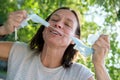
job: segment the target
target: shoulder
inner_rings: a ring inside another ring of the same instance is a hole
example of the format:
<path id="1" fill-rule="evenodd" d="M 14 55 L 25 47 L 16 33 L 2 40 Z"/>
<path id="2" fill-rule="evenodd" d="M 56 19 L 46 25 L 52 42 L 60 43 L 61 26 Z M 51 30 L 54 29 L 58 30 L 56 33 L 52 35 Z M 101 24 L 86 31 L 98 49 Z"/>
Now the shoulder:
<path id="1" fill-rule="evenodd" d="M 81 74 L 81 73 L 85 72 L 89 72 L 87 71 L 91 72 L 90 71 L 90 69 L 89 69 L 85 66 L 83 64 L 77 63 L 73 63 L 70 70 L 73 72 L 73 71 Z"/>
<path id="2" fill-rule="evenodd" d="M 31 50 L 29 47 L 29 45 L 23 42 L 15 42 L 12 47 L 10 51 L 8 59 L 8 63 L 12 64 L 13 62 L 13 64 L 16 63 L 20 63 L 28 58 L 31 58 L 32 55 L 32 58 L 34 54 L 32 54 L 36 51 Z"/>
<path id="3" fill-rule="evenodd" d="M 29 48 L 28 44 L 23 42 L 14 42 L 14 43 L 11 49 L 11 53 L 12 52 L 18 51 L 17 52 L 27 51 Z"/>
<path id="4" fill-rule="evenodd" d="M 73 63 L 71 67 L 73 69 L 80 69 L 78 70 L 84 69 L 88 69 L 85 65 L 78 63 Z"/>
<path id="5" fill-rule="evenodd" d="M 24 47 L 24 48 L 28 46 L 28 44 L 27 43 L 16 41 L 18 42 L 14 42 L 13 47 L 15 46 L 16 47 Z"/>
<path id="6" fill-rule="evenodd" d="M 20 58 L 21 57 L 22 58 L 28 55 L 32 55 L 31 54 L 33 51 L 30 49 L 28 44 L 23 42 L 15 42 L 12 47 L 10 51 L 9 59 L 10 58 L 14 58 L 19 57 Z"/>
<path id="7" fill-rule="evenodd" d="M 92 76 L 93 76 L 93 74 L 90 69 L 89 69 L 85 66 L 83 64 L 77 63 L 73 63 L 71 67 L 70 68 L 70 73 L 72 77 L 73 75 L 76 80 L 86 80 Z"/>

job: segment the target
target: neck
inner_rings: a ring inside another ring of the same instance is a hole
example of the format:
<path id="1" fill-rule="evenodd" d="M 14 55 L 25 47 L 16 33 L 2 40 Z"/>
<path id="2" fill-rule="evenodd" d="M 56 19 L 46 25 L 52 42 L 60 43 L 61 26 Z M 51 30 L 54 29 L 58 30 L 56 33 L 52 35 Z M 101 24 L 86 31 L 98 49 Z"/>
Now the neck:
<path id="1" fill-rule="evenodd" d="M 50 47 L 46 45 L 44 45 L 43 50 L 41 54 L 41 61 L 44 66 L 51 68 L 55 68 L 61 66 L 61 61 L 64 54 L 65 50 L 64 48 L 52 47 Z"/>

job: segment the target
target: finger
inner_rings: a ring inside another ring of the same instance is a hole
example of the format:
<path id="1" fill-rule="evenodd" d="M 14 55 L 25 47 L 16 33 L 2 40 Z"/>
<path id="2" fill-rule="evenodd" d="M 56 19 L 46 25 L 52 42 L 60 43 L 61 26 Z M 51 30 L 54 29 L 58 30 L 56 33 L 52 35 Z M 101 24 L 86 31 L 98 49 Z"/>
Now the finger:
<path id="1" fill-rule="evenodd" d="M 101 47 L 111 48 L 110 47 L 110 43 L 105 40 L 104 38 L 100 38 Z"/>
<path id="2" fill-rule="evenodd" d="M 107 49 L 106 47 L 104 53 L 108 53 L 109 51 L 108 47 Z"/>
<path id="3" fill-rule="evenodd" d="M 27 18 L 27 11 L 23 10 L 22 13 L 23 11 L 23 17 L 24 19 Z"/>
<path id="4" fill-rule="evenodd" d="M 95 42 L 95 45 L 94 43 L 93 47 L 96 51 L 105 53 L 109 51 L 109 45 L 104 39 L 100 38 Z"/>
<path id="5" fill-rule="evenodd" d="M 108 35 L 103 35 L 103 34 L 99 37 L 104 39 L 108 42 L 110 42 L 109 37 Z"/>
<path id="6" fill-rule="evenodd" d="M 11 19 L 9 19 L 5 25 L 6 26 L 6 30 L 10 33 L 14 32 L 14 29 L 19 27 L 20 23 L 15 21 Z"/>
<path id="7" fill-rule="evenodd" d="M 24 19 L 22 17 L 18 16 L 15 18 L 14 16 L 13 21 L 16 22 L 21 23 Z"/>
<path id="8" fill-rule="evenodd" d="M 107 35 L 103 35 L 99 37 L 101 38 L 97 39 L 100 40 L 101 45 L 103 45 L 105 47 L 110 48 L 110 42 Z"/>
<path id="9" fill-rule="evenodd" d="M 8 19 L 12 19 L 18 22 L 20 22 L 24 20 L 27 16 L 27 12 L 24 10 L 20 11 L 18 11 L 11 13 L 10 14 L 8 18 Z"/>
<path id="10" fill-rule="evenodd" d="M 101 55 L 106 55 L 107 51 L 108 51 L 107 48 L 101 47 L 97 46 L 99 45 L 94 44 L 93 46 L 94 52 L 94 54 Z"/>
<path id="11" fill-rule="evenodd" d="M 18 11 L 14 13 L 18 15 L 16 16 L 19 16 L 23 18 L 24 20 L 27 16 L 27 12 L 24 10 L 20 10 L 22 11 Z"/>

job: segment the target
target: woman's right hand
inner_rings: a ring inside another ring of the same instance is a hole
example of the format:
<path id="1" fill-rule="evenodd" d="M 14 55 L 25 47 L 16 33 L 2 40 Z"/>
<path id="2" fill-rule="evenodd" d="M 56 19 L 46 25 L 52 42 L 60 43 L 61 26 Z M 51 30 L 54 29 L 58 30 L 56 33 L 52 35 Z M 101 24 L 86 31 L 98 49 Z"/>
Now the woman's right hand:
<path id="1" fill-rule="evenodd" d="M 2 34 L 5 34 L 3 35 L 8 34 L 9 34 L 13 32 L 14 32 L 15 28 L 18 28 L 23 20 L 27 17 L 27 12 L 24 10 L 19 10 L 21 11 L 17 11 L 10 13 L 7 20 L 4 24 L 2 28 L 3 30 L 2 29 Z"/>

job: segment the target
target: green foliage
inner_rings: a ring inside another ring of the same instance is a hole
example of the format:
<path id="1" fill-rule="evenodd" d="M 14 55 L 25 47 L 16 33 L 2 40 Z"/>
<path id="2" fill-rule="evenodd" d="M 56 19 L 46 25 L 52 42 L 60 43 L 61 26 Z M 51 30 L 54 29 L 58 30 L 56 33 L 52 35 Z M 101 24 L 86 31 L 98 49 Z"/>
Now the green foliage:
<path id="1" fill-rule="evenodd" d="M 118 20 L 120 21 L 120 8 L 117 13 Z"/>
<path id="2" fill-rule="evenodd" d="M 89 6 L 93 6 L 95 5 L 103 7 L 103 9 L 107 14 L 106 19 L 105 17 L 104 27 L 106 31 L 108 27 L 109 26 L 113 26 L 110 28 L 116 27 L 114 24 L 119 20 L 120 22 L 120 0 L 0 0 L 1 5 L 0 6 L 0 23 L 4 23 L 6 21 L 7 17 L 7 15 L 11 12 L 18 10 L 26 10 L 29 14 L 34 13 L 38 14 L 40 16 L 45 19 L 51 12 L 59 7 L 64 6 L 66 6 L 76 10 L 81 14 L 80 18 L 81 18 L 81 27 L 82 32 L 81 39 L 86 39 L 88 35 L 89 34 L 94 33 L 100 29 L 100 26 L 94 22 L 87 22 L 85 19 L 85 13 L 89 10 Z M 109 33 L 111 34 L 111 51 L 110 51 L 106 60 L 106 65 L 111 76 L 112 80 L 120 80 L 120 75 L 119 77 L 120 71 L 120 67 L 118 67 L 120 63 L 120 50 L 117 46 L 118 44 L 119 43 L 115 41 L 117 33 Z M 21 41 L 29 43 L 29 42 L 36 32 L 40 26 L 40 24 L 35 24 L 31 22 L 29 22 L 29 24 L 27 27 L 19 29 L 18 32 L 18 41 Z M 92 62 L 91 61 L 91 57 L 89 57 L 85 59 L 79 58 L 78 61 L 79 62 L 86 65 L 87 66 L 93 71 L 94 71 Z M 14 38 L 14 33 L 9 35 L 3 40 L 15 41 Z M 117 67 L 115 66 L 118 65 Z M 112 32 L 112 30 L 110 31 Z"/>

